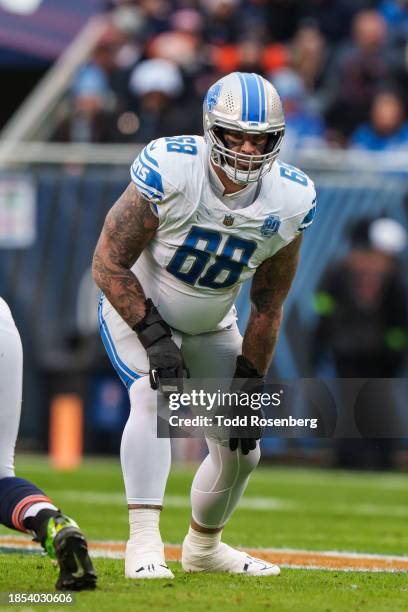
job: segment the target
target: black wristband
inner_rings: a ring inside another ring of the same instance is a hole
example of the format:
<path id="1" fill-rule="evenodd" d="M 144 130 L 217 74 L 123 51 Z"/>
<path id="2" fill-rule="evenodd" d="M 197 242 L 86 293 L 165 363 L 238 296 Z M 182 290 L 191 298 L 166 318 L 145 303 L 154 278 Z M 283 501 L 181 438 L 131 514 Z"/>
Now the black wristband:
<path id="1" fill-rule="evenodd" d="M 256 378 L 263 379 L 264 375 L 260 374 L 253 366 L 245 356 L 239 355 L 236 361 L 236 370 L 234 374 L 234 378 Z"/>
<path id="2" fill-rule="evenodd" d="M 156 343 L 159 339 L 166 337 L 171 337 L 171 328 L 162 318 L 157 309 L 150 298 L 146 300 L 146 315 L 142 320 L 133 327 L 133 329 L 138 336 L 139 340 L 145 349 Z"/>

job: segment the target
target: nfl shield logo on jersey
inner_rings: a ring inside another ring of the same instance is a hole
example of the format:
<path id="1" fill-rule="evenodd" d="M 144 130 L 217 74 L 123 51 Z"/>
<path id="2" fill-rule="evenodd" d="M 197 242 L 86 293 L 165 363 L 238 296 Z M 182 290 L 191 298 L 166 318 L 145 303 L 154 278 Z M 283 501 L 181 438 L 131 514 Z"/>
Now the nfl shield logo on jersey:
<path id="1" fill-rule="evenodd" d="M 229 227 L 233 225 L 234 220 L 234 216 L 232 215 L 227 215 L 229 214 L 225 215 L 223 222 L 224 225 Z"/>
<path id="2" fill-rule="evenodd" d="M 266 237 L 271 236 L 277 233 L 280 227 L 281 221 L 277 216 L 273 215 L 269 215 L 265 220 L 260 230 L 261 234 Z"/>

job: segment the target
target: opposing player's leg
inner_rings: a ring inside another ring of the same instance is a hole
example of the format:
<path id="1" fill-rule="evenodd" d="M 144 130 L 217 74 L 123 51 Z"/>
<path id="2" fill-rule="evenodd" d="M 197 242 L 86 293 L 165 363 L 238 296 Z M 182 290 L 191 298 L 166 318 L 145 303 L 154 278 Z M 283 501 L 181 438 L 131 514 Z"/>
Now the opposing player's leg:
<path id="1" fill-rule="evenodd" d="M 130 402 L 130 414 L 122 436 L 121 451 L 121 463 L 128 505 L 130 534 L 126 549 L 125 564 L 125 577 L 136 579 L 145 578 L 174 578 L 173 574 L 166 564 L 159 524 L 165 489 L 171 462 L 171 454 L 170 439 L 157 438 L 157 392 L 151 389 L 148 374 L 148 363 L 146 353 L 135 334 L 112 308 L 106 299 L 102 299 L 99 309 L 99 320 L 102 339 L 108 354 L 118 374 L 128 389 Z"/>
<path id="2" fill-rule="evenodd" d="M 27 480 L 15 477 L 14 468 L 14 452 L 20 417 L 21 403 L 23 358 L 21 341 L 10 312 L 4 301 L 0 300 L 0 342 L 2 349 L 0 357 L 0 523 L 12 529 L 32 533 L 36 540 L 40 542 L 51 558 L 58 560 L 60 573 L 56 586 L 60 589 L 76 590 L 95 587 L 96 576 L 88 554 L 85 538 L 74 521 L 63 515 L 42 490 Z"/>
<path id="3" fill-rule="evenodd" d="M 200 466 L 193 481 L 191 493 L 192 511 L 191 526 L 183 544 L 182 564 L 185 571 L 229 572 L 257 576 L 277 575 L 281 572 L 277 566 L 252 557 L 221 542 L 222 530 L 237 506 L 245 490 L 252 472 L 258 464 L 260 456 L 259 445 L 247 455 L 243 455 L 239 448 L 232 452 L 228 445 L 215 440 L 207 439 L 209 453 Z M 183 351 L 193 377 L 222 378 L 232 378 L 235 368 L 236 358 L 241 352 L 242 339 L 235 324 L 232 329 L 183 340 Z"/>

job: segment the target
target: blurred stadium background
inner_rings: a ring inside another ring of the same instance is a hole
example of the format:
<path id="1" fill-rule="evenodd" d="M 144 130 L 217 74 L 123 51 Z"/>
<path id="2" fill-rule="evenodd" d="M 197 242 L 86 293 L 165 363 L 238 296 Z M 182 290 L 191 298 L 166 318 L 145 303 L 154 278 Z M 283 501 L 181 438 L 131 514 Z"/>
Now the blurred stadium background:
<path id="1" fill-rule="evenodd" d="M 128 409 L 127 398 L 104 353 L 97 331 L 97 292 L 90 275 L 91 256 L 106 213 L 129 180 L 129 166 L 143 144 L 155 137 L 201 132 L 201 102 L 207 87 L 223 74 L 235 70 L 259 72 L 274 83 L 282 97 L 287 117 L 287 134 L 281 159 L 300 167 L 314 178 L 318 193 L 318 212 L 314 225 L 305 235 L 301 265 L 285 309 L 285 319 L 271 374 L 285 378 L 329 376 L 341 375 L 335 338 L 322 342 L 321 324 L 330 319 L 331 290 L 325 281 L 327 267 L 357 250 L 381 252 L 392 268 L 392 297 L 383 286 L 364 303 L 364 287 L 383 279 L 380 262 L 361 272 L 347 297 L 349 319 L 343 321 L 343 336 L 351 339 L 346 356 L 348 377 L 407 377 L 407 251 L 404 233 L 408 226 L 408 2 L 399 0 L 73 0 L 0 0 L 0 72 L 3 84 L 0 117 L 0 294 L 8 301 L 23 339 L 25 364 L 24 397 L 19 450 L 47 452 L 49 444 L 51 406 L 83 415 L 83 441 L 85 453 L 116 454 Z M 341 448 L 331 440 L 266 440 L 264 457 L 292 463 L 378 468 L 408 468 L 406 440 L 368 444 L 349 442 Z M 178 449 L 179 460 L 195 460 L 203 450 L 198 444 L 187 442 Z M 238 304 L 241 328 L 248 316 L 248 288 L 242 290 Z M 371 230 L 373 220 L 387 216 L 399 225 L 384 226 L 377 239 Z M 397 411 L 407 430 L 406 396 L 388 407 Z M 368 355 L 375 355 L 373 370 L 358 368 Z M 363 319 L 369 322 L 366 336 L 354 335 Z"/>

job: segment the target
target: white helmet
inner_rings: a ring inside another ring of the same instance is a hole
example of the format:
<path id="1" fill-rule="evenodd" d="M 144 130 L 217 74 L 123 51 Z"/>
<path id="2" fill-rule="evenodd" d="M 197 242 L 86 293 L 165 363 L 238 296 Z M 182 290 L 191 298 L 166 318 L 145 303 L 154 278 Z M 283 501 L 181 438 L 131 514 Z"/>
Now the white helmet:
<path id="1" fill-rule="evenodd" d="M 285 123 L 281 100 L 275 88 L 266 79 L 254 73 L 246 73 L 234 72 L 222 78 L 212 85 L 205 97 L 203 108 L 203 118 L 205 138 L 210 151 L 210 158 L 215 165 L 221 167 L 227 176 L 235 183 L 244 184 L 257 181 L 270 170 L 274 161 L 278 155 L 285 128 Z M 223 129 L 238 131 L 253 134 L 270 134 L 263 155 L 251 155 L 240 153 L 236 153 L 226 146 L 223 136 Z M 245 169 L 239 168 L 239 164 L 245 165 Z"/>

